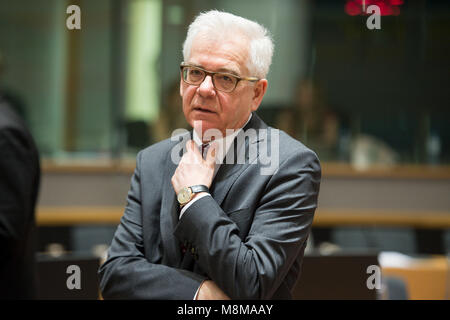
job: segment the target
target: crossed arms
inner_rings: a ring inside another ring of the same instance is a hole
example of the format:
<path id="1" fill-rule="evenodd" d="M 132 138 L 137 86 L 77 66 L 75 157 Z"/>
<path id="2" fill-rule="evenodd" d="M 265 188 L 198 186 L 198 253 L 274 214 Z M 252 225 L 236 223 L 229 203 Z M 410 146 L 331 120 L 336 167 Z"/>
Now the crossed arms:
<path id="1" fill-rule="evenodd" d="M 169 213 L 159 211 L 161 203 L 148 210 L 142 206 L 141 181 L 143 170 L 141 163 L 142 153 L 138 156 L 136 170 L 131 182 L 131 187 L 125 212 L 109 250 L 108 259 L 99 271 L 101 280 L 100 284 L 104 298 L 135 299 L 192 299 L 204 280 L 211 280 L 227 296 L 233 299 L 270 299 L 282 283 L 305 243 L 312 221 L 317 202 L 320 180 L 320 166 L 316 155 L 305 148 L 291 153 L 280 165 L 277 171 L 264 182 L 260 199 L 253 199 L 254 215 L 246 238 L 241 239 L 237 225 L 210 196 L 204 197 L 192 204 L 175 226 L 174 234 L 177 239 L 191 243 L 196 249 L 196 262 L 205 273 L 201 274 L 166 265 L 160 231 L 160 215 Z M 143 215 L 152 215 L 145 222 L 154 224 L 151 234 L 144 234 Z M 212 293 L 222 293 L 213 289 Z"/>

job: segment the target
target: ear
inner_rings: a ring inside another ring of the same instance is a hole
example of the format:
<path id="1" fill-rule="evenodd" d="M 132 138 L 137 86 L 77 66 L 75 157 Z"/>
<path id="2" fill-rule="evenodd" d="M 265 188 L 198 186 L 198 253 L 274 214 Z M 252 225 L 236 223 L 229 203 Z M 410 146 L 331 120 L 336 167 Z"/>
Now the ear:
<path id="1" fill-rule="evenodd" d="M 263 97 L 267 90 L 268 85 L 268 81 L 265 79 L 260 79 L 255 85 L 253 92 L 254 95 L 252 101 L 252 105 L 251 109 L 252 111 L 256 111 L 261 103 Z"/>

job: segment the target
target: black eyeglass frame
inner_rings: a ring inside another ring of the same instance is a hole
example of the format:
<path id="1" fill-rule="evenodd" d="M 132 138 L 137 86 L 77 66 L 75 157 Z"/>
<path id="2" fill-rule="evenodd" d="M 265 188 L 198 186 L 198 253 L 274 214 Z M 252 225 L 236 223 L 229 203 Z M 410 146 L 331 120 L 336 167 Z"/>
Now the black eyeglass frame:
<path id="1" fill-rule="evenodd" d="M 244 81 L 256 82 L 260 80 L 262 80 L 261 79 L 254 77 L 241 77 L 230 73 L 222 72 L 214 72 L 208 71 L 200 67 L 182 62 L 180 66 L 181 77 L 184 82 L 190 85 L 199 86 L 205 79 L 208 75 L 211 76 L 212 81 L 213 85 L 216 90 L 228 93 L 233 92 L 237 86 L 239 82 L 243 80 Z M 218 89 L 215 84 L 214 80 L 214 76 L 215 74 L 219 74 L 229 76 L 234 78 L 237 79 L 237 80 L 233 88 L 229 91 Z M 183 75 L 183 71 L 185 67 L 194 68 L 203 71 L 205 74 L 203 78 L 198 84 L 190 83 L 186 80 L 185 80 Z"/>

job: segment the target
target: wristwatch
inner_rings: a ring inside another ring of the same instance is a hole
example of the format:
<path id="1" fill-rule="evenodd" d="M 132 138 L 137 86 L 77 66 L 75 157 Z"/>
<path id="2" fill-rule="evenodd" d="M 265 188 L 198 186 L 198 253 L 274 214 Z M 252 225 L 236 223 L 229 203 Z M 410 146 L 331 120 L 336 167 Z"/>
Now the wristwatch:
<path id="1" fill-rule="evenodd" d="M 177 199 L 181 207 L 185 205 L 193 198 L 194 194 L 202 192 L 208 192 L 209 194 L 209 190 L 207 186 L 203 185 L 193 185 L 195 186 L 186 187 L 180 190 L 180 191 L 177 195 Z"/>

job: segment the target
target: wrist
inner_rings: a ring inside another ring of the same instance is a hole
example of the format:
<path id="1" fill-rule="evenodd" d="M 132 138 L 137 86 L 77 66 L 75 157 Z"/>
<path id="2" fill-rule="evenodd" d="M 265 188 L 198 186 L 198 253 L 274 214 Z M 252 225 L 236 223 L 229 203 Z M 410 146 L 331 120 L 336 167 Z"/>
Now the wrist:
<path id="1" fill-rule="evenodd" d="M 198 192 L 200 193 L 195 193 L 193 197 L 190 202 L 202 195 L 206 195 L 209 193 L 205 192 Z"/>
<path id="2" fill-rule="evenodd" d="M 191 203 L 196 199 L 205 195 L 209 195 L 208 194 L 207 192 L 201 192 L 199 193 L 195 193 L 191 199 L 190 200 L 190 201 L 182 205 L 180 203 L 180 208 L 182 208 L 186 206 L 187 204 Z"/>
<path id="3" fill-rule="evenodd" d="M 205 185 L 192 185 L 194 186 L 185 187 L 180 190 L 177 195 L 177 199 L 181 207 L 182 207 L 191 201 L 197 194 L 203 193 L 209 193 L 209 188 Z"/>

